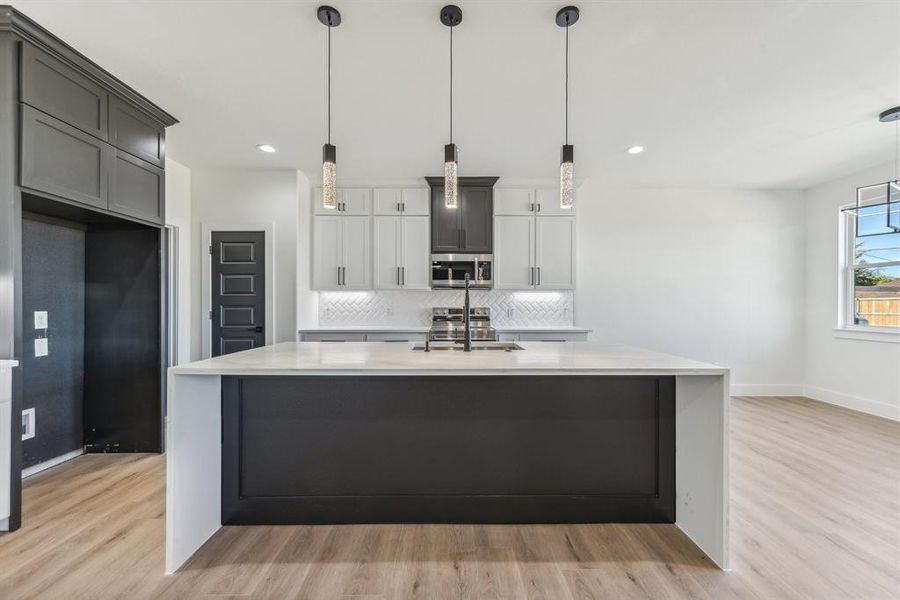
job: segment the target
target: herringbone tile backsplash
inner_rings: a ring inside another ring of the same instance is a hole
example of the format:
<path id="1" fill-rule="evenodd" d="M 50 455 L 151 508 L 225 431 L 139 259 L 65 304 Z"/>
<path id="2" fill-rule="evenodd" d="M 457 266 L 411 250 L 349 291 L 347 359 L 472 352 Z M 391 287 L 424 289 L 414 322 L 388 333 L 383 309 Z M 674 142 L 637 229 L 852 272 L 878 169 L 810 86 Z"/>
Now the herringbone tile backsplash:
<path id="1" fill-rule="evenodd" d="M 452 290 L 436 291 L 376 291 L 354 292 L 321 292 L 319 296 L 319 326 L 429 326 L 431 321 L 431 309 L 435 306 L 463 306 L 463 292 Z M 567 326 L 573 325 L 573 296 L 571 292 L 515 292 L 495 290 L 481 290 L 471 292 L 471 306 L 486 306 L 491 308 L 493 326 L 500 327 Z"/>

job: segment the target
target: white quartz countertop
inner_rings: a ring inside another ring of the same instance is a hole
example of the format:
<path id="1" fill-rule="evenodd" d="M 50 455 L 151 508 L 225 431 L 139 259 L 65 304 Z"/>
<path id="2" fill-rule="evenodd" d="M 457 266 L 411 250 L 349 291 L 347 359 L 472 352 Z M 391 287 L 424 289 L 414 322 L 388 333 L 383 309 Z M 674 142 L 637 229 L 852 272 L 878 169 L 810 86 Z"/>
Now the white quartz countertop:
<path id="1" fill-rule="evenodd" d="M 408 344 L 368 342 L 354 342 L 338 344 L 313 342 L 287 342 L 172 367 L 170 373 L 176 375 L 489 375 L 555 375 L 578 374 L 635 375 L 722 375 L 728 372 L 726 368 L 689 359 L 632 347 L 604 345 L 586 342 L 549 343 L 543 342 L 520 342 L 523 349 L 510 352 L 491 350 L 478 350 L 468 353 L 456 351 L 413 351 Z"/>
<path id="2" fill-rule="evenodd" d="M 0 368 L 10 368 L 15 367 L 19 364 L 17 360 L 2 359 L 1 361 L 0 359 Z"/>

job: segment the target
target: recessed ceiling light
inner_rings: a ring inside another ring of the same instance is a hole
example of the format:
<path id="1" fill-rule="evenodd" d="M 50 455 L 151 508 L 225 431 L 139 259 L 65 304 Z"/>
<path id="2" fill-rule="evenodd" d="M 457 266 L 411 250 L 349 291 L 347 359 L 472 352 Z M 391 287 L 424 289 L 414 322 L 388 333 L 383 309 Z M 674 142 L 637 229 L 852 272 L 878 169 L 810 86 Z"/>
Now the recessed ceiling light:
<path id="1" fill-rule="evenodd" d="M 268 144 L 259 144 L 258 146 L 257 144 L 257 149 L 263 152 L 268 153 L 272 153 L 276 152 L 276 150 L 272 145 Z"/>
<path id="2" fill-rule="evenodd" d="M 644 151 L 644 147 L 639 145 L 635 145 L 630 147 L 626 149 L 626 153 L 632 155 L 640 154 Z"/>

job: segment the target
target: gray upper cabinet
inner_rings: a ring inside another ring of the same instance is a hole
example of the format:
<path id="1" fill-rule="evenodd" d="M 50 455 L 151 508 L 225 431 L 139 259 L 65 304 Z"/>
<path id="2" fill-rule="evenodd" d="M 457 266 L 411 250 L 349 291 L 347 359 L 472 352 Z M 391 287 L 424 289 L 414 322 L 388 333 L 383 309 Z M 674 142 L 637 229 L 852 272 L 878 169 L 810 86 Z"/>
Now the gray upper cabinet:
<path id="1" fill-rule="evenodd" d="M 109 102 L 109 140 L 112 145 L 133 155 L 160 167 L 164 167 L 164 150 L 165 140 L 164 127 L 148 115 L 111 95 Z"/>
<path id="2" fill-rule="evenodd" d="M 108 95 L 104 89 L 79 72 L 31 45 L 25 42 L 22 46 L 21 85 L 21 100 L 25 103 L 53 116 L 85 132 L 104 140 L 108 140 Z"/>
<path id="3" fill-rule="evenodd" d="M 28 106 L 22 106 L 21 183 L 23 187 L 57 196 L 104 209 L 108 208 L 108 173 L 114 150 L 107 144 L 59 120 Z"/>
<path id="4" fill-rule="evenodd" d="M 458 207 L 448 209 L 445 204 L 443 187 L 432 186 L 432 253 L 493 253 L 493 194 L 491 186 L 460 186 L 459 188 Z"/>
<path id="5" fill-rule="evenodd" d="M 164 171 L 158 168 L 119 150 L 113 150 L 115 155 L 109 178 L 109 210 L 126 215 L 159 224 L 164 223 Z"/>

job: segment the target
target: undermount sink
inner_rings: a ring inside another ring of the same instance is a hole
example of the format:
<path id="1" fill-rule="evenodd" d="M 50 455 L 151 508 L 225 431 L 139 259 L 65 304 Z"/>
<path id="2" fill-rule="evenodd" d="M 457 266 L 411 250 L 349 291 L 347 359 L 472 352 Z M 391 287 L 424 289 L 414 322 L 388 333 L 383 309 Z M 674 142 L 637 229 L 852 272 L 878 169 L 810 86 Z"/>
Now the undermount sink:
<path id="1" fill-rule="evenodd" d="M 462 343 L 448 342 L 440 342 L 420 343 L 422 342 L 413 344 L 412 350 L 417 351 L 464 351 L 464 347 Z M 472 351 L 489 350 L 500 350 L 509 352 L 515 350 L 524 350 L 524 348 L 518 344 L 513 342 L 472 342 L 471 347 Z"/>

